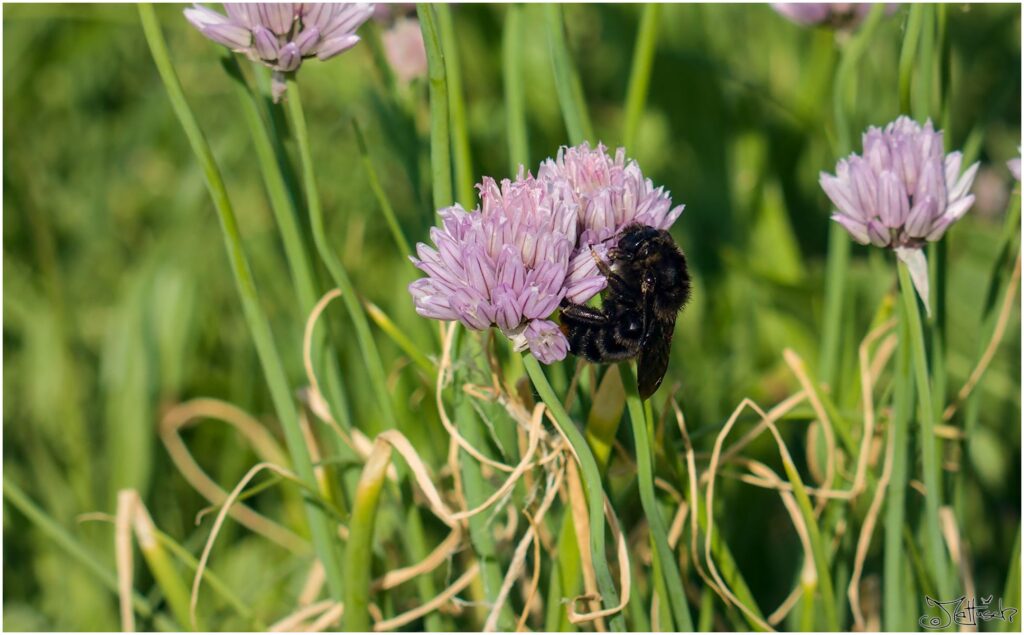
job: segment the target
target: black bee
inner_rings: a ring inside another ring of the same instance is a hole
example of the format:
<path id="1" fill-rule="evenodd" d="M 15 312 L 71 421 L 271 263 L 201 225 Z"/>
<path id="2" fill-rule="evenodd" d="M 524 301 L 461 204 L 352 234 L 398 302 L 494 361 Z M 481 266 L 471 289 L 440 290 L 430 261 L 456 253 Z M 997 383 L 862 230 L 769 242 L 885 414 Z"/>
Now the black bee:
<path id="1" fill-rule="evenodd" d="M 641 398 L 646 400 L 658 389 L 667 370 L 676 316 L 690 297 L 690 280 L 685 257 L 667 231 L 634 223 L 623 229 L 614 248 L 609 251 L 610 266 L 595 255 L 598 267 L 609 281 L 600 309 L 563 301 L 560 318 L 562 330 L 569 340 L 570 352 L 591 362 L 604 363 L 638 358 L 638 385 Z"/>

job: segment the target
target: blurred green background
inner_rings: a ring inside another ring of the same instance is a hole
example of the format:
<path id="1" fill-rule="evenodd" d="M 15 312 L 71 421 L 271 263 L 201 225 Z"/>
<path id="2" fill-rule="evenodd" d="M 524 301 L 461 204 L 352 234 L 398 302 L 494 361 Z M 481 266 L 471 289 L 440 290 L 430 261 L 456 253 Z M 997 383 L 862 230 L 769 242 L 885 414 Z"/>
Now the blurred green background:
<path id="1" fill-rule="evenodd" d="M 155 433 L 161 414 L 174 403 L 202 395 L 224 399 L 256 415 L 280 437 L 201 173 L 158 79 L 133 5 L 4 5 L 4 45 L 3 273 L 3 473 L 112 572 L 112 527 L 78 519 L 83 512 L 113 512 L 118 489 L 138 488 L 159 527 L 198 554 L 210 526 L 193 520 L 206 503 L 177 473 Z M 680 319 L 666 385 L 679 382 L 691 429 L 716 429 L 744 395 L 769 405 L 789 394 L 781 350 L 790 346 L 814 366 L 820 333 L 829 203 L 817 184 L 818 171 L 834 169 L 831 81 L 836 57 L 833 31 L 795 26 L 766 6 L 673 5 L 664 7 L 646 110 L 630 155 L 687 210 L 672 231 L 689 257 L 696 281 L 694 300 Z M 416 317 L 405 287 L 416 275 L 390 238 L 359 157 L 351 123 L 355 117 L 367 135 L 372 159 L 410 240 L 422 241 L 432 223 L 426 84 L 418 79 L 393 99 L 366 45 L 329 62 L 304 64 L 300 76 L 330 238 L 364 297 L 381 307 L 423 350 L 435 353 L 434 324 Z M 977 360 L 981 314 L 1012 180 L 1005 166 L 1020 144 L 1020 5 L 949 5 L 952 74 L 950 146 L 972 153 L 984 165 L 975 185 L 978 204 L 948 235 L 950 268 L 948 364 L 952 397 Z M 263 302 L 294 386 L 302 383 L 301 336 L 305 316 L 295 302 L 283 252 L 233 88 L 218 62 L 221 51 L 182 19 L 180 5 L 157 7 L 177 71 L 224 172 Z M 1016 308 L 1005 339 L 981 387 L 980 427 L 962 462 L 971 475 L 964 501 L 973 523 L 967 529 L 979 592 L 1001 592 L 1020 518 L 1020 321 Z M 115 595 L 19 511 L 4 505 L 4 627 L 8 630 L 107 630 L 119 628 Z M 462 5 L 455 8 L 474 175 L 509 176 L 501 63 L 504 6 Z M 636 5 L 566 6 L 568 35 L 598 137 L 611 147 L 621 143 L 624 99 L 640 12 Z M 268 621 L 286 611 L 308 565 L 228 522 L 214 552 L 217 572 Z M 719 495 L 752 518 L 765 513 L 764 533 L 746 539 L 744 523 L 727 523 L 724 529 L 757 597 L 774 607 L 789 588 L 770 575 L 775 566 L 792 570 L 793 544 L 764 556 L 764 535 L 791 530 L 778 505 L 728 482 Z M 531 169 L 568 141 L 555 93 L 540 6 L 529 5 L 523 50 Z M 858 69 L 852 129 L 887 123 L 898 114 L 896 66 L 906 8 L 885 19 Z M 854 252 L 843 336 L 849 351 L 863 336 L 883 294 L 895 288 L 890 259 L 858 247 Z M 257 460 L 239 436 L 224 426 L 208 425 L 183 435 L 200 464 L 228 489 Z M 404 366 L 400 349 L 377 334 L 399 407 L 411 411 L 431 402 L 429 385 Z M 355 346 L 340 352 L 349 412 L 365 430 L 382 424 L 357 419 L 374 408 Z M 432 406 L 406 435 L 444 455 Z M 277 519 L 296 501 L 273 489 L 250 504 Z M 342 332 L 349 325 L 339 302 L 329 313 Z M 245 628 L 226 613 L 217 628 Z"/>

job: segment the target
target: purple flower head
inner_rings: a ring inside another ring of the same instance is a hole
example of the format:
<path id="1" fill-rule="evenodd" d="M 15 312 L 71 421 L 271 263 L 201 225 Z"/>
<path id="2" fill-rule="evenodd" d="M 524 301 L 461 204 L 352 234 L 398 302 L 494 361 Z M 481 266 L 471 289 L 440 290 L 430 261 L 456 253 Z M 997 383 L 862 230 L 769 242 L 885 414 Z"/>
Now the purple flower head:
<path id="1" fill-rule="evenodd" d="M 606 279 L 598 271 L 594 255 L 603 258 L 621 230 L 628 225 L 635 222 L 661 229 L 668 229 L 682 213 L 684 205 L 673 207 L 670 195 L 663 187 L 655 188 L 651 180 L 645 178 L 636 162 L 626 159 L 624 147 L 617 149 L 614 158 L 609 155 L 603 143 L 593 149 L 585 142 L 579 146 L 560 148 L 555 159 L 548 159 L 541 164 L 537 179 L 551 183 L 567 183 L 578 206 L 577 224 L 579 239 L 571 261 L 567 294 L 570 301 L 580 304 L 590 299 L 606 286 Z"/>
<path id="2" fill-rule="evenodd" d="M 481 331 L 495 325 L 513 341 L 517 350 L 529 349 L 541 362 L 552 363 L 567 356 L 568 342 L 556 323 L 548 319 L 565 296 L 570 260 L 577 238 L 577 205 L 566 184 L 542 181 L 522 172 L 516 181 L 503 180 L 500 185 L 487 176 L 479 186 L 481 205 L 477 211 L 467 212 L 459 204 L 440 211 L 443 227 L 431 229 L 430 236 L 436 248 L 419 243 L 414 264 L 428 276 L 409 285 L 418 313 L 425 317 L 462 322 L 467 328 Z"/>
<path id="3" fill-rule="evenodd" d="M 873 7 L 871 3 L 772 3 L 773 9 L 782 16 L 799 25 L 806 26 L 814 26 L 823 25 L 839 30 L 849 30 L 857 27 L 864 19 Z M 897 5 L 889 2 L 885 11 L 889 14 L 894 12 Z"/>
<path id="4" fill-rule="evenodd" d="M 192 7 L 184 10 L 185 17 L 208 38 L 237 52 L 245 53 L 250 59 L 261 62 L 274 70 L 273 93 L 275 101 L 280 99 L 285 89 L 284 73 L 297 71 L 303 60 L 314 57 L 325 60 L 346 51 L 360 40 L 354 31 L 373 15 L 373 5 L 349 3 L 225 3 L 226 16 L 197 3 Z"/>
<path id="5" fill-rule="evenodd" d="M 934 130 L 930 119 L 923 127 L 904 115 L 882 129 L 871 126 L 863 136 L 863 155 L 854 154 L 838 163 L 835 176 L 822 172 L 818 181 L 837 209 L 832 218 L 843 226 L 852 237 L 861 244 L 892 248 L 909 265 L 918 293 L 928 307 L 927 267 L 922 249 L 924 243 L 941 239 L 949 227 L 969 210 L 975 198 L 969 191 L 978 169 L 977 162 L 961 174 L 962 153 L 943 153 L 943 132 Z"/>

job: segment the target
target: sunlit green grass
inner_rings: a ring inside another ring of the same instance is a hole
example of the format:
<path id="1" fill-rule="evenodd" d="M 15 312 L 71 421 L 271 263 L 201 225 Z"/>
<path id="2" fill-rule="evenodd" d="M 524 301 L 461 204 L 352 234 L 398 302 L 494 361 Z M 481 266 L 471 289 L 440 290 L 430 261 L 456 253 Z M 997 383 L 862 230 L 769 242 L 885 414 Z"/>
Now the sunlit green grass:
<path id="1" fill-rule="evenodd" d="M 347 292 L 316 329 L 315 364 L 336 421 L 369 437 L 395 427 L 408 437 L 445 491 L 448 438 L 435 406 L 435 370 L 442 351 L 436 323 L 417 317 L 405 286 L 417 277 L 400 243 L 425 241 L 437 207 L 453 200 L 474 206 L 470 185 L 485 175 L 508 176 L 583 138 L 627 147 L 648 176 L 688 207 L 672 232 L 689 258 L 695 279 L 694 299 L 680 317 L 668 375 L 644 430 L 611 427 L 620 448 L 581 470 L 591 485 L 601 477 L 631 548 L 634 595 L 620 625 L 634 630 L 648 625 L 656 587 L 662 624 L 745 630 L 757 621 L 708 591 L 689 554 L 689 517 L 672 563 L 662 538 L 679 505 L 664 489 L 651 488 L 645 470 L 690 498 L 685 445 L 667 397 L 675 389 L 696 454 L 709 454 L 726 420 L 745 397 L 767 410 L 801 388 L 782 356 L 790 348 L 821 378 L 828 317 L 829 204 L 816 180 L 843 153 L 860 148 L 859 131 L 909 110 L 918 117 L 941 111 L 948 145 L 983 163 L 994 203 L 977 205 L 945 238 L 947 277 L 944 355 L 945 382 L 932 397 L 937 416 L 952 402 L 988 345 L 1019 248 L 1019 196 L 1004 165 L 1020 145 L 1020 8 L 1013 5 L 948 5 L 949 78 L 946 98 L 900 94 L 900 61 L 909 9 L 879 19 L 839 91 L 832 80 L 848 49 L 830 31 L 796 27 L 765 6 L 665 5 L 653 19 L 642 6 L 458 6 L 437 13 L 438 46 L 457 46 L 458 77 L 432 96 L 426 78 L 394 90 L 366 41 L 334 61 L 304 65 L 285 108 L 255 100 L 222 69 L 223 51 L 191 29 L 176 6 L 155 7 L 174 68 L 225 182 L 268 332 L 259 352 L 238 292 L 203 172 L 171 107 L 133 6 L 4 6 L 4 627 L 9 630 L 119 630 L 113 525 L 82 514 L 115 512 L 119 490 L 135 488 L 164 536 L 175 573 L 188 588 L 216 513 L 195 517 L 209 505 L 178 472 L 158 436 L 158 423 L 173 405 L 199 396 L 220 398 L 254 415 L 297 458 L 304 372 L 301 339 L 313 302 L 335 285 Z M 975 392 L 948 423 L 966 438 L 940 441 L 936 469 L 968 553 L 975 593 L 1020 608 L 1020 320 L 1014 307 L 992 363 Z M 362 462 L 324 426 L 315 425 L 335 507 L 303 502 L 304 489 L 281 480 L 244 502 L 312 542 L 294 554 L 228 520 L 216 540 L 197 606 L 201 625 L 214 630 L 262 628 L 293 612 L 326 530 L 314 541 L 309 526 L 351 512 Z M 720 476 L 714 494 L 714 561 L 735 595 L 767 618 L 799 583 L 804 552 L 777 494 Z M 928 511 L 919 490 L 907 485 L 887 498 L 866 559 L 861 597 L 882 628 L 915 629 L 925 593 L 963 589 L 959 570 L 935 581 Z M 833 375 L 821 393 L 832 420 L 858 445 L 862 419 L 857 347 L 872 327 L 902 311 L 894 259 L 853 245 L 834 340 Z M 819 580 L 778 628 L 852 628 L 846 593 L 858 535 L 881 470 L 881 457 L 871 464 L 868 491 L 851 505 L 830 502 L 811 535 Z M 528 522 L 521 516 L 514 537 L 495 538 L 508 519 L 493 510 L 471 520 L 465 549 L 445 568 L 370 598 L 388 618 L 423 603 L 481 560 L 481 577 L 458 595 L 479 603 L 493 597 Z M 397 463 L 401 484 L 384 486 L 371 532 L 373 577 L 420 559 L 447 535 Z M 874 399 L 880 422 L 905 422 L 907 453 L 897 464 L 893 482 L 925 482 L 919 411 L 910 412 L 914 359 L 897 352 L 878 383 Z M 211 420 L 182 432 L 186 446 L 212 479 L 229 492 L 259 457 L 240 434 Z M 794 464 L 787 467 L 768 433 L 743 451 L 791 483 L 806 521 L 802 484 L 818 487 L 807 426 L 817 415 L 804 403 L 778 424 Z M 462 434 L 494 458 L 514 465 L 521 452 L 504 411 L 448 389 L 444 396 Z M 138 628 L 186 628 L 180 605 L 136 551 L 134 605 Z M 546 377 L 499 345 L 496 354 L 511 378 L 546 401 L 544 383 L 564 399 L 575 367 L 572 361 L 547 369 Z M 569 565 L 545 555 L 531 628 L 567 626 L 556 581 Z M 479 630 L 488 611 L 467 605 L 461 614 L 433 613 L 405 628 Z M 602 372 L 585 374 L 565 419 L 592 421 Z M 470 505 L 483 501 L 504 478 L 462 460 Z M 334 587 L 367 581 L 341 569 L 354 555 L 332 537 Z M 621 589 L 610 535 L 598 587 Z M 461 102 L 446 103 L 455 119 L 433 117 L 430 104 L 461 83 Z M 570 515 L 560 500 L 544 520 L 556 543 Z M 511 630 L 524 602 L 517 585 L 500 626 Z M 266 345 L 280 361 L 277 395 L 268 390 Z M 652 50 L 646 99 L 633 57 Z M 248 84 L 263 91 L 266 76 L 239 57 Z M 701 554 L 707 522 L 702 483 L 697 513 Z M 462 334 L 458 343 L 462 364 L 479 344 Z M 490 381 L 464 364 L 458 377 L 481 385 Z M 312 472 L 293 458 L 290 468 L 314 488 Z M 511 497 L 520 509 L 533 491 L 521 483 Z M 267 147 L 257 146 L 256 121 L 267 121 Z M 290 238 L 280 223 L 292 213 L 300 229 Z M 757 424 L 748 411 L 730 441 Z M 630 400 L 630 424 L 647 419 Z M 885 588 L 895 569 L 903 588 Z M 655 506 L 663 521 L 645 528 Z"/>

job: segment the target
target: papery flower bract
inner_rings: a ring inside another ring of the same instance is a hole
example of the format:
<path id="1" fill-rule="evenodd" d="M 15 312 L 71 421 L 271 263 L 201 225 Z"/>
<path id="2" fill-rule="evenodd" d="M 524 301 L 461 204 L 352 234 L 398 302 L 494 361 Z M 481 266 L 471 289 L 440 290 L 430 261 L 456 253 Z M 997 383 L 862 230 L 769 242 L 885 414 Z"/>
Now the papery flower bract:
<path id="1" fill-rule="evenodd" d="M 566 182 L 578 204 L 578 221 L 579 241 L 571 262 L 567 295 L 569 300 L 578 304 L 584 303 L 604 288 L 608 282 L 598 270 L 594 255 L 603 259 L 619 233 L 626 226 L 635 222 L 661 229 L 668 229 L 682 213 L 684 205 L 673 207 L 670 195 L 663 187 L 654 188 L 652 180 L 645 178 L 636 162 L 626 159 L 624 147 L 617 149 L 614 158 L 608 154 L 606 147 L 602 143 L 593 149 L 585 142 L 575 147 L 561 147 L 555 159 L 548 159 L 540 165 L 537 178 L 551 183 Z"/>
<path id="2" fill-rule="evenodd" d="M 414 264 L 428 275 L 408 286 L 420 316 L 444 320 L 457 320 L 470 329 L 483 330 L 495 325 L 514 342 L 516 350 L 528 349 L 543 363 L 552 363 L 566 357 L 568 342 L 556 323 L 548 319 L 565 296 L 571 255 L 577 242 L 577 204 L 566 184 L 542 181 L 522 172 L 516 181 L 503 180 L 500 185 L 487 176 L 479 186 L 481 204 L 478 211 L 468 212 L 458 205 L 440 211 L 443 226 L 433 228 L 429 234 L 436 248 L 419 243 Z"/>
<path id="3" fill-rule="evenodd" d="M 870 3 L 772 3 L 772 8 L 778 13 L 796 24 L 805 26 L 818 25 L 830 26 L 831 28 L 848 30 L 854 28 L 860 24 L 874 6 Z M 896 4 L 889 3 L 885 11 L 890 14 L 895 11 Z"/>
<path id="4" fill-rule="evenodd" d="M 418 20 L 414 19 L 400 18 L 395 23 L 382 37 L 385 53 L 389 63 L 394 70 L 400 82 L 407 85 L 411 80 L 427 75 L 427 57 L 421 30 Z"/>
<path id="5" fill-rule="evenodd" d="M 226 16 L 199 4 L 184 10 L 185 17 L 208 38 L 237 52 L 245 53 L 250 59 L 261 62 L 274 70 L 272 90 L 275 101 L 279 100 L 285 90 L 284 73 L 296 71 L 304 60 L 314 57 L 325 61 L 353 47 L 360 39 L 355 33 L 356 29 L 373 16 L 373 4 L 339 3 L 225 3 Z"/>
<path id="6" fill-rule="evenodd" d="M 916 288 L 928 310 L 927 266 L 922 248 L 925 243 L 938 241 L 952 224 L 966 213 L 974 202 L 974 195 L 969 192 L 979 166 L 977 162 L 961 174 L 962 153 L 958 152 L 943 153 L 943 132 L 934 130 L 930 120 L 923 126 L 902 115 L 883 129 L 870 127 L 863 137 L 863 155 L 852 154 L 838 163 L 835 176 L 822 171 L 819 183 L 838 210 L 832 217 L 859 243 L 891 248 L 908 265 Z"/>

